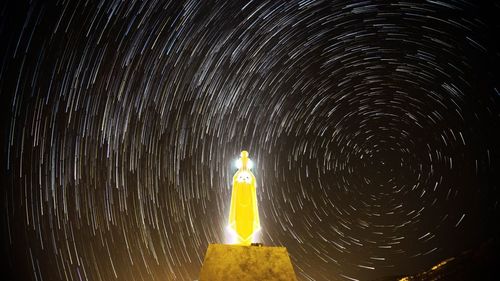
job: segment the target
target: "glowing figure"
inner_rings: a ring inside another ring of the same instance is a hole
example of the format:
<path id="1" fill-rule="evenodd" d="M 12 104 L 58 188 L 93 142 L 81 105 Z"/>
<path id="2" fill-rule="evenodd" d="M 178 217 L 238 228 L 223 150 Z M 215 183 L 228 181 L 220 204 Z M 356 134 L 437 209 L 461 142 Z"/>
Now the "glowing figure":
<path id="1" fill-rule="evenodd" d="M 256 231 L 260 230 L 260 224 L 257 201 L 256 190 L 256 181 L 255 177 L 250 170 L 252 163 L 248 157 L 248 151 L 242 151 L 238 163 L 238 170 L 233 178 L 233 186 L 231 200 L 229 219 L 229 228 L 233 233 L 236 236 L 237 244 L 246 245 L 250 245 L 252 242 L 253 236 Z"/>

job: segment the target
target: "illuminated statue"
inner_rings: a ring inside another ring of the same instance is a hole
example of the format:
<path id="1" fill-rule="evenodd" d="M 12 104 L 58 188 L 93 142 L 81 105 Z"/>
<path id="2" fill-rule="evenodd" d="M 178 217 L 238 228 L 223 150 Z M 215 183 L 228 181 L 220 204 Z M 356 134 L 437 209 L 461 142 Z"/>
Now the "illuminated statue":
<path id="1" fill-rule="evenodd" d="M 256 190 L 256 181 L 255 177 L 250 170 L 251 168 L 251 162 L 246 151 L 241 151 L 241 157 L 238 161 L 238 170 L 233 178 L 233 186 L 231 200 L 229 219 L 229 227 L 237 239 L 237 244 L 246 245 L 251 245 L 254 233 L 260 229 L 260 224 L 257 201 Z"/>

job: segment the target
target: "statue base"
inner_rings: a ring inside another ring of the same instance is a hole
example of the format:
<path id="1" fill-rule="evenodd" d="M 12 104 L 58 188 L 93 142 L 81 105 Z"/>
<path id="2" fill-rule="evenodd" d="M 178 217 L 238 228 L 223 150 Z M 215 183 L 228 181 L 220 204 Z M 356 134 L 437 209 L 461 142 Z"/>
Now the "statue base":
<path id="1" fill-rule="evenodd" d="M 225 281 L 229 280 L 248 281 L 266 280 L 271 281 L 277 280 L 282 281 L 297 281 L 290 258 L 285 247 L 273 247 L 261 246 L 261 244 L 254 244 L 250 246 L 215 244 L 210 244 L 207 250 L 200 274 L 200 281 Z"/>

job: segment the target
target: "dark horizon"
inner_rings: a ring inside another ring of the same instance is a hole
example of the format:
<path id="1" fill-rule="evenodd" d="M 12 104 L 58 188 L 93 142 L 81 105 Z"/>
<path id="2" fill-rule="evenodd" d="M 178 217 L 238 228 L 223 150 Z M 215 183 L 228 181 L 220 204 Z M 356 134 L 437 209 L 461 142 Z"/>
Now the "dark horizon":
<path id="1" fill-rule="evenodd" d="M 496 39 L 500 33 L 500 2 L 448 1 L 398 2 L 380 1 L 156 1 L 88 3 L 77 1 L 8 1 L 0 5 L 0 95 L 2 110 L 1 160 L 1 220 L 2 275 L 11 280 L 196 280 L 208 243 L 228 243 L 227 223 L 234 163 L 242 149 L 248 150 L 255 164 L 262 244 L 287 247 L 299 280 L 371 280 L 388 276 L 417 274 L 450 257 L 455 257 L 499 238 L 500 142 L 500 48 Z"/>

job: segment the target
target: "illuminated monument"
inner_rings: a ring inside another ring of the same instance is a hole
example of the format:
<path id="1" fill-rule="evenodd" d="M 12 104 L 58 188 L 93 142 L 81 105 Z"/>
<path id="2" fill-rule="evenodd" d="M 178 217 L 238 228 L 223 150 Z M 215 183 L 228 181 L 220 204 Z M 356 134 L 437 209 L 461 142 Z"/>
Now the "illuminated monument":
<path id="1" fill-rule="evenodd" d="M 256 190 L 256 182 L 255 177 L 250 170 L 251 168 L 251 163 L 247 151 L 242 151 L 240 160 L 237 162 L 238 170 L 233 178 L 233 186 L 230 209 L 229 222 L 229 229 L 237 239 L 237 244 L 246 245 L 250 245 L 256 231 L 260 230 L 260 224 L 257 201 Z"/>
<path id="2" fill-rule="evenodd" d="M 238 161 L 238 170 L 233 178 L 233 186 L 231 199 L 228 230 L 236 237 L 236 245 L 209 244 L 200 274 L 200 281 L 226 281 L 230 280 L 245 281 L 261 281 L 265 280 L 272 281 L 297 281 L 286 247 L 268 247 L 258 243 L 252 244 L 255 232 L 260 229 L 260 223 L 256 191 L 256 182 L 255 177 L 250 170 L 252 165 L 247 151 L 241 151 L 241 157 Z"/>

